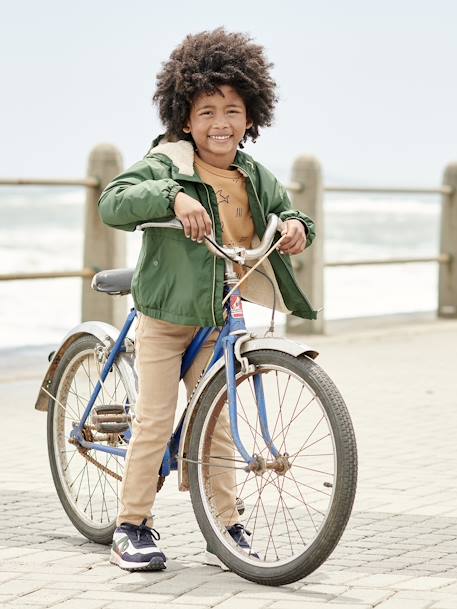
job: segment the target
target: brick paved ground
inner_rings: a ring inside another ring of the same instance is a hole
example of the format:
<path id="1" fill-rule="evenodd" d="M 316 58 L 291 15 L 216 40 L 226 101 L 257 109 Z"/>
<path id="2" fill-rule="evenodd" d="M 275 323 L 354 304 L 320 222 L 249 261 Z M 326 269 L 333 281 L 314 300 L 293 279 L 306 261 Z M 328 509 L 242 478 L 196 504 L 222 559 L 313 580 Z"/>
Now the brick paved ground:
<path id="1" fill-rule="evenodd" d="M 178 493 L 174 472 L 158 496 L 154 511 L 158 514 L 155 524 L 162 534 L 161 546 L 169 558 L 166 572 L 129 574 L 108 563 L 108 548 L 89 542 L 75 530 L 63 512 L 52 485 L 46 454 L 46 416 L 32 409 L 44 361 L 42 348 L 0 352 L 0 381 L 4 427 L 0 490 L 1 522 L 0 551 L 0 607 L 50 607 L 76 609 L 163 607 L 165 603 L 174 608 L 261 609 L 312 609 L 327 604 L 334 609 L 378 607 L 382 609 L 455 609 L 457 605 L 457 452 L 454 445 L 457 433 L 456 390 L 457 322 L 448 321 L 336 335 L 312 340 L 321 351 L 320 361 L 339 386 L 350 407 L 359 445 L 360 471 L 358 492 L 353 515 L 338 547 L 328 561 L 307 579 L 276 589 L 250 583 L 229 572 L 202 564 L 203 538 L 195 523 L 188 494 Z"/>

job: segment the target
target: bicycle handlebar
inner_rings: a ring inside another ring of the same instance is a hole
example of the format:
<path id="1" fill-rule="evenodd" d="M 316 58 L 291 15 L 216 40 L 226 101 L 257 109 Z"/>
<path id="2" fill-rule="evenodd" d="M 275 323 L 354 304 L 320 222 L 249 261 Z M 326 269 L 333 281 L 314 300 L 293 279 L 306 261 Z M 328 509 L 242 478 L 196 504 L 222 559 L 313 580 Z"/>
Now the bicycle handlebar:
<path id="1" fill-rule="evenodd" d="M 276 231 L 281 231 L 283 223 L 276 214 L 269 214 L 267 226 L 263 237 L 260 243 L 256 248 L 248 249 L 237 247 L 232 248 L 224 246 L 215 247 L 211 241 L 215 241 L 213 228 L 209 237 L 210 240 L 206 239 L 205 243 L 209 251 L 214 255 L 223 259 L 226 255 L 236 261 L 244 262 L 244 260 L 250 260 L 259 258 L 265 254 L 271 246 Z M 182 223 L 176 218 L 171 220 L 162 222 L 147 222 L 137 226 L 137 230 L 144 230 L 148 228 L 167 228 L 183 230 Z"/>

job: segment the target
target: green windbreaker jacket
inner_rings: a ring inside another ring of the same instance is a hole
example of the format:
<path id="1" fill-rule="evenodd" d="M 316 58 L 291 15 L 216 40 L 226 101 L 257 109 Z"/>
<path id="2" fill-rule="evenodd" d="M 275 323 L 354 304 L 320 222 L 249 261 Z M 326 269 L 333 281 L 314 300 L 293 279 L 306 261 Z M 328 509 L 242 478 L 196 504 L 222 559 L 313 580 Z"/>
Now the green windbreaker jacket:
<path id="1" fill-rule="evenodd" d="M 132 281 L 132 293 L 136 309 L 149 316 L 177 324 L 201 326 L 222 326 L 224 322 L 222 303 L 224 274 L 224 261 L 213 256 L 204 245 L 186 238 L 183 231 L 153 228 L 144 231 L 141 251 Z M 202 182 L 193 167 L 194 150 L 189 141 L 167 142 L 159 135 L 146 156 L 113 180 L 103 191 L 99 201 L 99 212 L 104 223 L 118 229 L 133 231 L 137 225 L 147 221 L 164 221 L 174 217 L 173 206 L 177 193 L 182 190 L 202 204 L 211 218 L 217 241 L 221 243 L 222 232 L 215 192 L 212 187 Z M 313 221 L 301 212 L 291 209 L 291 203 L 284 188 L 269 171 L 245 153 L 238 150 L 234 164 L 245 177 L 249 203 L 257 235 L 262 239 L 268 214 L 275 213 L 283 220 L 297 218 L 303 222 L 307 230 L 307 246 L 315 237 Z M 275 251 L 269 256 L 279 290 L 286 307 L 293 314 L 303 318 L 316 319 L 316 313 L 296 282 L 289 257 Z M 268 302 L 260 303 L 271 307 L 271 297 Z"/>

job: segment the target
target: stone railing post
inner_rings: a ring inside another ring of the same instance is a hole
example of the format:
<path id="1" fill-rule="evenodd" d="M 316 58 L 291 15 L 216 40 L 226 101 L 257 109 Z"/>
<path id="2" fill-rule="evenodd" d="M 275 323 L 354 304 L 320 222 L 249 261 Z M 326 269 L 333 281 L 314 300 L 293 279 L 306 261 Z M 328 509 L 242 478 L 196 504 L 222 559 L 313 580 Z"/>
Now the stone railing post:
<path id="1" fill-rule="evenodd" d="M 87 188 L 85 213 L 83 266 L 97 271 L 114 268 L 126 268 L 126 236 L 124 231 L 113 229 L 103 224 L 98 213 L 97 204 L 101 193 L 105 186 L 116 176 L 123 171 L 122 157 L 117 148 L 109 144 L 99 144 L 93 148 L 89 157 L 87 175 L 99 179 L 99 188 Z M 127 296 L 111 296 L 97 292 L 91 289 L 91 279 L 83 279 L 82 294 L 82 321 L 98 320 L 110 323 L 120 328 L 124 322 L 127 312 Z"/>
<path id="2" fill-rule="evenodd" d="M 311 247 L 306 249 L 302 254 L 292 257 L 296 277 L 300 286 L 316 310 L 323 307 L 324 299 L 323 266 L 324 227 L 323 216 L 323 184 L 320 164 L 316 158 L 304 154 L 296 159 L 292 168 L 292 182 L 301 186 L 300 191 L 293 194 L 293 207 L 303 212 L 314 220 L 316 227 L 316 238 Z M 287 332 L 307 334 L 322 334 L 324 330 L 324 314 L 320 312 L 317 320 L 304 320 L 290 314 L 287 319 Z"/>
<path id="3" fill-rule="evenodd" d="M 445 170 L 443 178 L 443 185 L 452 188 L 452 193 L 443 195 L 441 214 L 440 253 L 451 255 L 449 264 L 440 264 L 439 269 L 439 281 L 438 316 L 444 318 L 457 318 L 457 161 L 448 165 Z"/>

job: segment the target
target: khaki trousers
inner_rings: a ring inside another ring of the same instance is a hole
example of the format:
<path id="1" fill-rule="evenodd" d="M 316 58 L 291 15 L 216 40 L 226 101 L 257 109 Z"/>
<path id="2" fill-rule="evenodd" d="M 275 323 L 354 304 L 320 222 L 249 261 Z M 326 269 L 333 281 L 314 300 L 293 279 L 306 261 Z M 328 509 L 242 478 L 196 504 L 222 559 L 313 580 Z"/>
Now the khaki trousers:
<path id="1" fill-rule="evenodd" d="M 179 380 L 182 356 L 199 329 L 198 327 L 180 325 L 154 319 L 139 312 L 135 343 L 139 390 L 132 428 L 132 434 L 127 453 L 120 495 L 120 506 L 117 518 L 117 526 L 124 522 L 139 525 L 146 517 L 148 526 L 153 526 L 152 510 L 157 489 L 158 475 L 167 443 L 171 437 L 177 403 Z M 230 526 L 238 521 L 238 513 L 235 508 L 236 496 L 236 477 L 234 468 L 210 467 L 211 489 L 217 511 L 226 526 Z M 210 450 L 211 454 L 234 459 L 234 446 L 230 434 L 228 408 L 224 405 L 215 427 Z M 215 331 L 197 355 L 184 380 L 189 398 L 212 353 L 217 336 Z M 229 464 L 218 459 L 219 464 Z"/>

